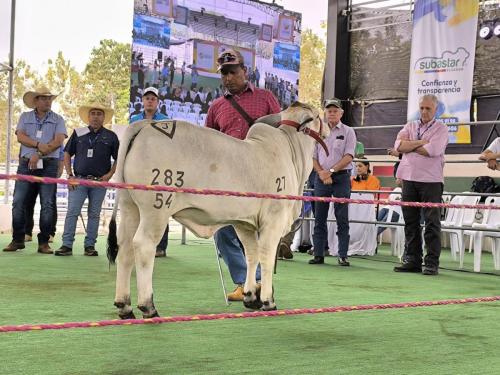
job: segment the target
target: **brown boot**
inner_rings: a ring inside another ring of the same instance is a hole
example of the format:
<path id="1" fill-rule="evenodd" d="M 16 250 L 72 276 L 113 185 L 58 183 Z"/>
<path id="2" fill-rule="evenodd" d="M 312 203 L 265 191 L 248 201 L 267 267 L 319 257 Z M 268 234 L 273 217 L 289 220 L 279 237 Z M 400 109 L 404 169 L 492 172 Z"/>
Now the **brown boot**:
<path id="1" fill-rule="evenodd" d="M 17 242 L 13 241 L 2 250 L 5 252 L 14 252 L 18 250 L 26 248 L 24 242 Z"/>
<path id="2" fill-rule="evenodd" d="M 43 244 L 39 244 L 38 249 L 38 253 L 47 254 L 53 254 L 53 251 L 48 244 L 49 243 L 45 243 Z"/>
<path id="3" fill-rule="evenodd" d="M 243 287 L 242 285 L 238 285 L 233 292 L 229 293 L 227 296 L 228 300 L 231 301 L 243 301 L 244 296 Z"/>
<path id="4" fill-rule="evenodd" d="M 293 254 L 291 250 L 290 245 L 284 241 L 280 241 L 279 245 L 278 246 L 278 259 L 287 259 L 285 260 L 293 259 Z"/>

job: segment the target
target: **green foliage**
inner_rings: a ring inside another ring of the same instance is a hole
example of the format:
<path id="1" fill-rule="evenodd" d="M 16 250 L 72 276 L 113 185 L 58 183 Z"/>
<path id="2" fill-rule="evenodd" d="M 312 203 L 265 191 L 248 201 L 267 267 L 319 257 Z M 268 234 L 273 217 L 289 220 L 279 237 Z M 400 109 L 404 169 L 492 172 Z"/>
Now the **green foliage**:
<path id="1" fill-rule="evenodd" d="M 60 114 L 65 118 L 68 131 L 83 125 L 78 114 L 78 109 L 81 105 L 93 102 L 98 102 L 115 108 L 115 116 L 114 123 L 128 123 L 129 86 L 130 82 L 130 63 L 131 59 L 130 44 L 121 43 L 111 40 L 102 40 L 97 48 L 93 49 L 88 63 L 83 72 L 79 72 L 71 65 L 71 61 L 65 59 L 63 54 L 60 50 L 55 59 L 49 59 L 45 76 L 34 70 L 24 60 L 17 60 L 15 64 L 13 90 L 13 122 L 11 131 L 12 139 L 12 147 L 11 154 L 14 160 L 20 146 L 15 139 L 14 131 L 21 113 L 28 110 L 22 100 L 24 93 L 42 85 L 47 86 L 52 92 L 59 94 L 53 105 L 53 110 Z M 8 72 L 1 72 L 0 77 L 0 129 L 6 129 L 8 120 Z M 0 160 L 5 161 L 7 132 L 3 130 L 0 134 Z"/>
<path id="2" fill-rule="evenodd" d="M 42 82 L 40 75 L 35 71 L 23 60 L 18 60 L 15 65 L 14 71 L 13 88 L 13 120 L 11 132 L 12 142 L 11 157 L 15 158 L 19 149 L 19 145 L 15 140 L 14 132 L 21 112 L 27 110 L 22 100 L 23 95 L 27 90 L 40 85 Z M 0 160 L 4 161 L 6 154 L 6 146 L 7 134 L 6 130 L 8 122 L 8 88 L 9 72 L 2 72 L 0 75 L 0 129 L 3 129 L 0 132 Z"/>
<path id="3" fill-rule="evenodd" d="M 299 96 L 301 101 L 319 108 L 321 107 L 321 91 L 324 65 L 326 56 L 326 46 L 324 41 L 310 29 L 306 29 L 302 34 L 301 55 Z"/>
<path id="4" fill-rule="evenodd" d="M 102 40 L 98 47 L 94 48 L 91 53 L 90 60 L 84 71 L 84 80 L 87 88 L 89 100 L 111 105 L 115 110 L 115 123 L 128 123 L 128 111 L 130 76 L 131 48 L 129 44 L 119 43 L 112 40 Z"/>

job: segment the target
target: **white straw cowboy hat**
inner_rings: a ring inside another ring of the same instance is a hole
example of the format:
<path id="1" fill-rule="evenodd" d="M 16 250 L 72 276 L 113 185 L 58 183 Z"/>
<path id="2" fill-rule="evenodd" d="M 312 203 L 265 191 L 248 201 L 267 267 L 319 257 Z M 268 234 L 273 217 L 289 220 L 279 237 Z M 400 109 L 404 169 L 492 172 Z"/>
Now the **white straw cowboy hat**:
<path id="1" fill-rule="evenodd" d="M 86 105 L 79 107 L 79 115 L 82 121 L 88 125 L 89 125 L 89 112 L 94 109 L 100 110 L 104 112 L 104 123 L 102 124 L 107 124 L 111 122 L 112 117 L 114 113 L 114 110 L 108 107 L 106 107 L 100 104 L 88 104 L 90 105 Z"/>
<path id="2" fill-rule="evenodd" d="M 23 101 L 26 106 L 32 109 L 36 108 L 35 107 L 35 98 L 39 97 L 40 96 L 44 96 L 51 97 L 52 101 L 53 100 L 59 95 L 52 94 L 48 88 L 44 86 L 37 88 L 33 91 L 29 91 L 24 94 L 23 97 Z"/>

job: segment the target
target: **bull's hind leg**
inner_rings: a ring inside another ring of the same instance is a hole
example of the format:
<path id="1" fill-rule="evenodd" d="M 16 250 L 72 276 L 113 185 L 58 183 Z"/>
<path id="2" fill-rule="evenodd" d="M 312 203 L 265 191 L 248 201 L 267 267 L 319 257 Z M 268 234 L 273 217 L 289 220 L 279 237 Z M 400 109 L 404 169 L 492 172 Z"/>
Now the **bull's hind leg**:
<path id="1" fill-rule="evenodd" d="M 247 266 L 247 271 L 246 280 L 244 288 L 244 300 L 243 302 L 245 307 L 250 309 L 257 310 L 263 306 L 260 298 L 260 285 L 257 284 L 256 279 L 256 272 L 258 265 L 258 256 L 257 249 L 256 232 L 234 226 L 238 236 L 244 247 Z"/>
<path id="2" fill-rule="evenodd" d="M 134 263 L 134 257 L 132 243 L 133 236 L 137 229 L 139 221 L 139 213 L 135 204 L 131 199 L 128 191 L 122 191 L 120 194 L 121 221 L 118 230 L 118 240 L 119 250 L 116 261 L 117 265 L 116 288 L 116 292 L 114 305 L 118 308 L 118 312 L 121 319 L 134 319 L 135 317 L 131 306 L 130 289 L 130 283 L 131 273 Z"/>
<path id="3" fill-rule="evenodd" d="M 153 295 L 152 278 L 155 258 L 156 246 L 159 242 L 164 232 L 166 224 L 161 224 L 167 222 L 168 218 L 156 211 L 145 211 L 141 210 L 141 221 L 133 239 L 133 244 L 135 252 L 135 259 L 137 283 L 138 295 L 138 307 L 142 312 L 144 318 L 158 317 L 159 315 L 155 307 L 153 300 Z"/>

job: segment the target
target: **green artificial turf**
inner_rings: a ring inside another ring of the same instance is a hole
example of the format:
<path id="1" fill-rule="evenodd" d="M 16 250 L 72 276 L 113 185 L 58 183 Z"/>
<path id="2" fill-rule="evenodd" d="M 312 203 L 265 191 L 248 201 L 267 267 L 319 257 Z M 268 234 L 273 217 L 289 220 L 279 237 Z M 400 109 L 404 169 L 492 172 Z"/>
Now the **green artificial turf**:
<path id="1" fill-rule="evenodd" d="M 246 319 L 207 321 L 153 325 L 0 333 L 0 374 L 354 374 L 500 374 L 500 302 L 443 306 Z M 349 268 L 336 266 L 336 258 L 327 258 L 324 266 L 307 265 L 308 255 L 296 253 L 293 261 L 280 261 L 274 280 L 276 301 L 279 309 L 433 300 L 500 295 L 500 272 L 493 270 L 491 254 L 483 254 L 482 274 L 441 269 L 439 277 L 395 273 L 391 270 L 397 258 L 390 256 L 383 246 L 377 256 L 368 258 L 353 257 Z M 104 237 L 99 238 L 100 257 L 83 257 L 82 236 L 78 236 L 73 257 L 59 257 L 37 254 L 35 243 L 16 253 L 0 253 L 0 325 L 92 321 L 117 318 L 113 307 L 115 267 L 109 269 L 104 253 Z M 187 245 L 180 245 L 179 236 L 174 233 L 168 247 L 168 257 L 156 260 L 154 277 L 155 303 L 162 316 L 245 311 L 240 303 L 224 305 L 212 241 L 190 239 Z M 441 265 L 446 268 L 458 268 L 458 263 L 451 260 L 448 251 L 444 251 Z M 465 270 L 472 270 L 472 254 L 466 254 Z M 8 235 L 0 235 L 1 247 L 9 242 Z M 233 287 L 224 265 L 227 289 Z M 132 299 L 135 306 L 136 293 L 133 287 Z"/>

